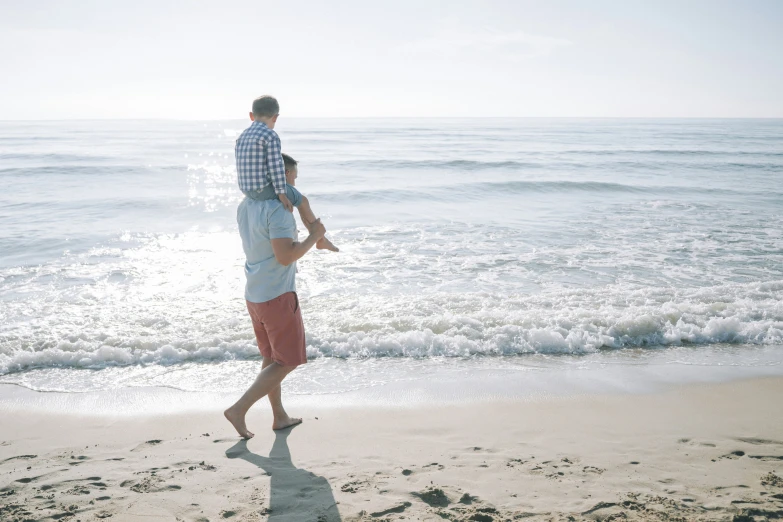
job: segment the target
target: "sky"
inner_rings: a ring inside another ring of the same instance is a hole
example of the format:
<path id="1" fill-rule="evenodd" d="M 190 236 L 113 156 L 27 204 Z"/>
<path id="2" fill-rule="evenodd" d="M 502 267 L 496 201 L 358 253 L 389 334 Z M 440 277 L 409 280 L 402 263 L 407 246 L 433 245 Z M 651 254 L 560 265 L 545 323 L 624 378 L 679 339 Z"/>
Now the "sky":
<path id="1" fill-rule="evenodd" d="M 254 97 L 270 93 L 279 99 L 285 117 L 783 117 L 783 0 L 687 0 L 407 1 L 276 1 L 72 0 L 27 2 L 0 0 L 0 120 L 34 119 L 154 118 L 199 120 L 245 118 Z"/>

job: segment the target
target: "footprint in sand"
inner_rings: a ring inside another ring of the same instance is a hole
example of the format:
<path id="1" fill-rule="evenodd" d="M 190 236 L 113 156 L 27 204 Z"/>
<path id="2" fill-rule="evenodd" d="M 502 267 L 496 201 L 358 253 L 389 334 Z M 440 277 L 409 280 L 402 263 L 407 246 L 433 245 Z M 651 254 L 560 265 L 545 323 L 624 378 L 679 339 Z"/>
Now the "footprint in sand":
<path id="1" fill-rule="evenodd" d="M 4 463 L 12 460 L 19 459 L 32 459 L 37 458 L 37 455 L 18 455 L 20 456 L 16 456 L 4 459 L 2 462 Z"/>
<path id="2" fill-rule="evenodd" d="M 736 450 L 721 456 L 716 459 L 713 459 L 713 461 L 727 459 L 734 460 L 742 457 L 745 456 L 745 452 L 741 450 Z"/>
<path id="3" fill-rule="evenodd" d="M 20 482 L 18 483 L 26 484 L 34 481 L 44 476 L 45 475 L 38 475 L 40 476 L 31 477 L 27 477 L 19 479 L 18 479 L 14 482 Z"/>
<path id="4" fill-rule="evenodd" d="M 90 459 L 90 457 L 82 455 L 78 456 L 71 456 L 72 462 L 69 462 L 70 465 L 77 465 L 81 464 L 85 461 Z"/>
<path id="5" fill-rule="evenodd" d="M 418 498 L 431 507 L 438 509 L 437 514 L 441 517 L 450 520 L 461 520 L 479 522 L 492 522 L 511 519 L 511 513 L 502 513 L 492 506 L 482 505 L 481 499 L 464 492 L 455 504 L 442 488 L 431 486 L 423 490 L 411 494 Z M 387 511 L 382 513 L 389 514 Z"/>
<path id="6" fill-rule="evenodd" d="M 783 456 L 769 455 L 748 455 L 749 458 L 754 459 L 765 461 L 779 461 L 783 460 Z"/>
<path id="7" fill-rule="evenodd" d="M 468 493 L 464 493 L 458 502 L 461 504 L 469 505 L 478 500 L 478 497 L 473 496 Z"/>
<path id="8" fill-rule="evenodd" d="M 480 452 L 490 453 L 494 453 L 496 452 L 494 449 L 490 448 L 486 448 L 477 446 L 473 446 L 466 449 L 467 451 Z"/>
<path id="9" fill-rule="evenodd" d="M 682 438 L 677 441 L 677 442 L 683 444 L 687 444 L 692 446 L 711 447 L 716 447 L 716 444 L 708 442 L 703 442 L 693 441 L 692 439 L 688 438 Z"/>
<path id="10" fill-rule="evenodd" d="M 451 499 L 446 494 L 441 488 L 431 486 L 419 492 L 413 492 L 412 495 L 418 498 L 431 507 L 445 507 L 452 503 Z"/>
<path id="11" fill-rule="evenodd" d="M 129 487 L 130 490 L 139 493 L 143 493 L 158 492 L 170 490 L 180 490 L 182 486 L 174 485 L 168 485 L 164 483 L 164 480 L 156 476 L 149 476 L 137 482 L 132 480 L 123 481 L 120 485 L 120 487 Z"/>
<path id="12" fill-rule="evenodd" d="M 534 475 L 543 475 L 547 478 L 556 480 L 560 480 L 576 476 L 583 478 L 603 474 L 606 470 L 603 468 L 581 464 L 579 459 L 572 457 L 564 457 L 559 460 L 549 460 L 537 462 L 532 458 L 528 460 L 520 459 L 510 459 L 506 464 L 507 467 L 523 469 Z"/>
<path id="13" fill-rule="evenodd" d="M 433 468 L 437 468 L 437 470 L 442 470 L 446 467 L 436 462 L 433 463 L 429 464 L 423 466 L 422 469 Z"/>
<path id="14" fill-rule="evenodd" d="M 198 469 L 209 471 L 214 471 L 218 468 L 212 465 L 206 464 L 205 461 L 201 461 L 201 462 L 197 464 L 193 464 L 189 465 L 187 469 L 191 471 Z M 179 463 L 176 465 L 186 465 L 190 463 L 185 462 L 183 463 Z"/>
<path id="15" fill-rule="evenodd" d="M 341 486 L 340 491 L 347 493 L 355 493 L 369 486 L 369 481 L 355 480 L 357 481 L 352 481 L 345 484 Z"/>
<path id="16" fill-rule="evenodd" d="M 605 469 L 592 466 L 584 466 L 582 470 L 583 473 L 595 474 L 599 475 L 604 473 Z M 640 463 L 634 461 L 632 464 L 638 464 Z"/>
<path id="17" fill-rule="evenodd" d="M 66 491 L 63 493 L 67 494 L 72 495 L 86 495 L 90 494 L 90 490 L 84 486 L 81 485 L 77 485 Z"/>
<path id="18" fill-rule="evenodd" d="M 445 466 L 435 462 L 422 466 L 421 469 L 422 472 L 427 471 L 431 471 L 435 470 L 439 471 L 445 469 Z M 403 476 L 410 476 L 415 472 L 409 468 L 404 468 L 401 472 Z M 410 468 L 414 468 L 417 466 L 412 466 Z"/>
<path id="19" fill-rule="evenodd" d="M 411 503 L 406 501 L 385 510 L 374 512 L 370 514 L 373 517 L 382 517 L 387 515 L 399 513 L 403 513 L 406 509 L 412 505 Z"/>
<path id="20" fill-rule="evenodd" d="M 458 520 L 469 520 L 473 522 L 494 522 L 498 520 L 495 515 L 499 515 L 498 510 L 492 507 L 486 506 L 482 507 L 458 508 L 453 508 L 453 510 L 463 516 Z"/>
<path id="21" fill-rule="evenodd" d="M 771 472 L 761 477 L 761 484 L 764 486 L 783 487 L 783 479 L 779 476 L 772 472 Z"/>
<path id="22" fill-rule="evenodd" d="M 750 444 L 757 445 L 783 445 L 783 442 L 772 440 L 757 438 L 735 438 L 734 440 Z"/>
<path id="23" fill-rule="evenodd" d="M 163 440 L 157 439 L 152 439 L 140 444 L 134 448 L 129 451 L 135 452 L 140 451 L 146 448 L 158 445 L 163 442 Z"/>
<path id="24" fill-rule="evenodd" d="M 101 477 L 97 476 L 94 476 L 90 477 L 65 480 L 60 483 L 78 482 L 89 481 L 100 481 Z"/>

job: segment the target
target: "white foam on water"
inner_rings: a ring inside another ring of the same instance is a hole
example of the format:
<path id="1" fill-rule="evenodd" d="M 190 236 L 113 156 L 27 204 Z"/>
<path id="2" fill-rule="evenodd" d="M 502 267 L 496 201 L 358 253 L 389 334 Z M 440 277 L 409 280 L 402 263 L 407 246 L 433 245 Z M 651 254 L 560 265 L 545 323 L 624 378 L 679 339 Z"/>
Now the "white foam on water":
<path id="1" fill-rule="evenodd" d="M 583 354 L 604 350 L 689 344 L 704 345 L 723 343 L 766 345 L 783 344 L 783 281 L 723 284 L 702 288 L 682 289 L 618 284 L 584 288 L 551 288 L 528 294 L 471 291 L 385 292 L 379 295 L 342 287 L 339 275 L 325 281 L 317 273 L 302 271 L 300 291 L 307 332 L 307 351 L 310 358 L 422 357 L 531 354 Z M 4 326 L 0 333 L 0 374 L 36 368 L 98 368 L 133 365 L 173 365 L 190 361 L 220 361 L 254 359 L 258 354 L 241 295 L 241 273 L 233 235 L 226 232 L 154 238 L 139 249 L 99 249 L 67 265 L 16 271 L 16 292 L 29 292 L 32 281 L 41 298 L 12 301 L 1 313 Z M 41 290 L 41 280 L 56 279 L 56 283 Z M 190 263 L 195 255 L 200 263 Z"/>

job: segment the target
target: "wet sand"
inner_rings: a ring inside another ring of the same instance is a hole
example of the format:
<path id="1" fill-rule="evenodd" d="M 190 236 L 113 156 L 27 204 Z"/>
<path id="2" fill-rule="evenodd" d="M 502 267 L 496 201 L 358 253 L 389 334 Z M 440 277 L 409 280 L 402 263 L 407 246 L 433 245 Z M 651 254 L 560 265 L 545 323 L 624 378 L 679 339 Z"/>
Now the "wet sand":
<path id="1" fill-rule="evenodd" d="M 0 520 L 245 521 L 421 520 L 426 521 L 582 520 L 770 520 L 783 518 L 783 378 L 768 378 L 713 385 L 691 385 L 649 395 L 589 395 L 412 408 L 309 408 L 288 413 L 305 417 L 303 425 L 281 432 L 273 432 L 267 403 L 258 403 L 247 421 L 256 438 L 242 442 L 218 410 L 183 414 L 129 415 L 76 415 L 24 412 L 17 403 L 0 403 Z"/>

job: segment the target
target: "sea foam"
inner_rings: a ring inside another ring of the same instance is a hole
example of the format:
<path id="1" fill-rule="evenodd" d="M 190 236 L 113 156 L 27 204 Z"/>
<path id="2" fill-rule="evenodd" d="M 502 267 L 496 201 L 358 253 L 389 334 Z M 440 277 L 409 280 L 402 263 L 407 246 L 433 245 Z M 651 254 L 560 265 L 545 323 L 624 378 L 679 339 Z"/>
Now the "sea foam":
<path id="1" fill-rule="evenodd" d="M 768 345 L 783 344 L 783 282 L 725 285 L 686 293 L 676 289 L 640 289 L 632 292 L 622 287 L 544 292 L 533 295 L 503 295 L 482 293 L 388 296 L 382 300 L 342 293 L 300 298 L 307 331 L 307 351 L 309 358 L 440 357 L 460 357 L 525 354 L 587 354 L 595 351 L 688 345 L 731 344 Z M 187 311 L 168 310 L 169 317 L 150 316 L 148 310 L 126 308 L 126 323 L 103 322 L 100 317 L 81 322 L 77 333 L 48 341 L 18 327 L 12 336 L 6 333 L 0 352 L 0 373 L 16 372 L 32 368 L 70 367 L 83 368 L 135 365 L 171 365 L 189 361 L 221 361 L 259 358 L 243 303 L 234 301 L 226 308 L 211 311 L 197 322 Z M 165 306 L 159 312 L 168 313 Z"/>

